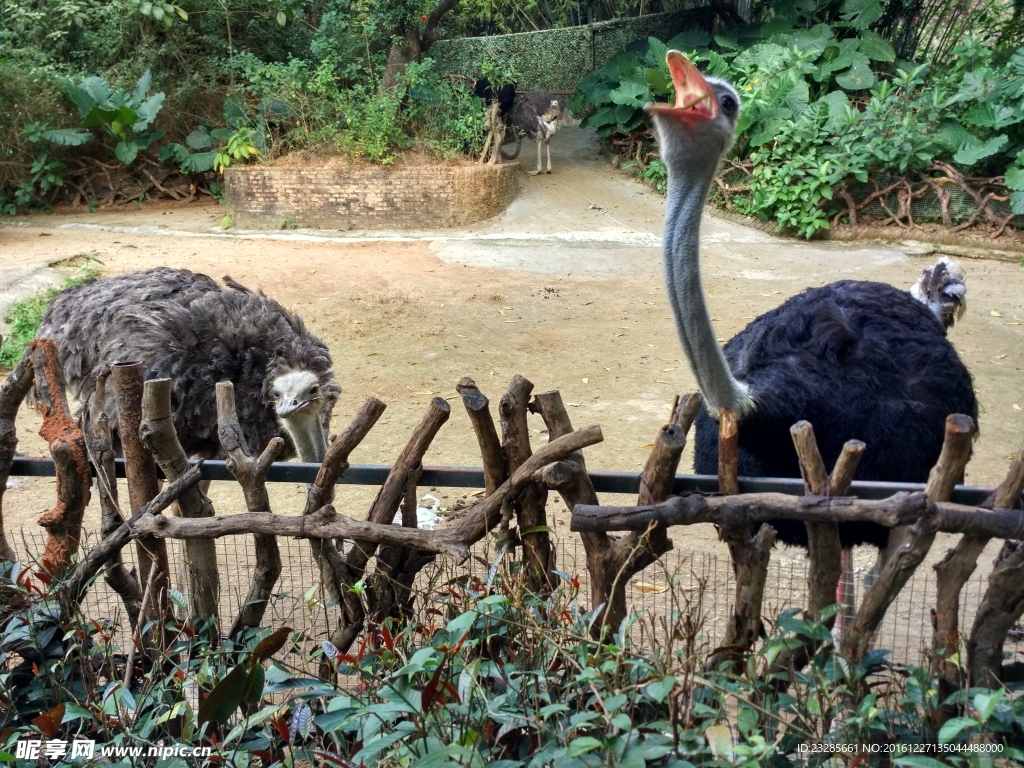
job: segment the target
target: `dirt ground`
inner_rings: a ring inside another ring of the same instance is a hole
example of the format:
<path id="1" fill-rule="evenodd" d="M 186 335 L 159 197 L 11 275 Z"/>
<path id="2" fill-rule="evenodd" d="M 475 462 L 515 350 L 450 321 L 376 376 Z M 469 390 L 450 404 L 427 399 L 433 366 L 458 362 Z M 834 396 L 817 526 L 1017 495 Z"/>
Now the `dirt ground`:
<path id="1" fill-rule="evenodd" d="M 587 136 L 563 138 L 555 147 L 555 174 L 522 180 L 522 196 L 505 216 L 472 230 L 453 233 L 221 233 L 217 225 L 225 212 L 216 206 L 145 206 L 141 211 L 39 216 L 0 228 L 0 291 L 6 268 L 35 264 L 41 269 L 86 252 L 99 258 L 104 276 L 161 265 L 193 269 L 259 287 L 298 313 L 329 344 L 344 391 L 334 413 L 333 430 L 340 431 L 367 396 L 376 396 L 388 404 L 386 413 L 352 457 L 353 463 L 390 464 L 435 394 L 453 400 L 452 416 L 426 455 L 427 465 L 480 465 L 473 433 L 453 387 L 460 376 L 471 375 L 495 404 L 514 373 L 524 374 L 539 390 L 560 389 L 576 426 L 600 423 L 606 440 L 586 451 L 589 468 L 638 471 L 675 395 L 696 388 L 676 338 L 659 273 L 662 198 L 606 166 Z M 880 280 L 907 287 L 936 256 L 911 247 L 795 243 L 709 218 L 704 231 L 705 284 L 717 333 L 723 341 L 800 289 L 844 277 Z M 969 260 L 969 313 L 950 335 L 973 375 L 981 404 L 980 437 L 966 477 L 969 484 L 996 484 L 1024 438 L 1024 269 L 1012 262 Z M 13 478 L 4 500 L 4 524 L 14 540 L 54 503 L 54 480 Z M 37 414 L 24 410 L 18 421 L 21 452 L 44 455 Z M 713 529 L 673 530 L 679 550 L 719 551 Z M 339 500 L 343 512 L 363 516 L 376 489 L 344 487 Z M 219 515 L 242 510 L 242 496 L 231 483 L 214 484 L 213 499 Z M 276 512 L 295 514 L 302 508 L 301 486 L 273 486 Z M 554 499 L 556 531 L 568 536 L 568 516 Z M 466 491 L 440 489 L 432 492 L 447 506 Z M 536 441 L 545 440 L 539 418 L 530 417 Z M 98 512 L 94 501 L 86 524 L 98 530 Z M 693 458 L 688 448 L 680 470 L 689 472 Z"/>

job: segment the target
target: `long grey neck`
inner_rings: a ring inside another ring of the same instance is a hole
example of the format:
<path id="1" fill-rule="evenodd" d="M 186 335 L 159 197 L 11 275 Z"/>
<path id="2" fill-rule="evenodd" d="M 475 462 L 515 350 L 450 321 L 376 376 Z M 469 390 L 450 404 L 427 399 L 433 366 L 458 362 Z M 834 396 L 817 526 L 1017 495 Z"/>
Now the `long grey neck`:
<path id="1" fill-rule="evenodd" d="M 317 409 L 308 408 L 309 413 L 301 413 L 289 418 L 285 418 L 281 420 L 282 425 L 289 435 L 295 447 L 298 458 L 301 462 L 314 463 L 321 463 L 326 452 L 326 441 L 320 421 Z"/>
<path id="2" fill-rule="evenodd" d="M 702 287 L 699 260 L 699 240 L 700 218 L 714 173 L 705 169 L 695 169 L 691 158 L 685 169 L 670 167 L 664 247 L 664 264 L 665 280 L 679 336 L 687 358 L 709 410 L 715 417 L 720 409 L 726 408 L 740 416 L 752 409 L 753 403 L 746 386 L 732 375 L 717 340 L 707 308 Z"/>

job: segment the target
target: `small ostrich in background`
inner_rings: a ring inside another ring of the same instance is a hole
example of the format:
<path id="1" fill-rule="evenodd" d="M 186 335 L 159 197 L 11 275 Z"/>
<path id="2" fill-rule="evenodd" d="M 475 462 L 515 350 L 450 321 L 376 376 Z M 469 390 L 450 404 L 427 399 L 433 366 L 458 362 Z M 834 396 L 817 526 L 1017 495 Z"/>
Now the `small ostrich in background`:
<path id="1" fill-rule="evenodd" d="M 523 131 L 537 146 L 537 169 L 529 174 L 536 175 L 543 172 L 542 167 L 542 146 L 547 148 L 547 173 L 551 173 L 550 139 L 558 129 L 563 106 L 560 100 L 552 93 L 545 91 L 529 91 L 517 99 L 508 117 L 509 122 Z"/>
<path id="2" fill-rule="evenodd" d="M 499 116 L 504 117 L 510 112 L 514 105 L 516 96 L 516 83 L 506 83 L 497 91 L 497 101 L 499 105 Z M 475 95 L 484 101 L 485 105 L 490 106 L 495 99 L 495 94 L 489 80 L 482 78 L 475 81 L 474 91 Z"/>
<path id="3" fill-rule="evenodd" d="M 238 419 L 248 444 L 257 452 L 282 431 L 287 443 L 282 459 L 297 455 L 301 461 L 319 463 L 324 457 L 331 410 L 341 390 L 332 375 L 330 354 L 324 342 L 306 330 L 303 320 L 263 294 L 225 277 L 223 286 L 206 275 L 163 267 L 99 280 L 72 288 L 58 295 L 44 316 L 37 336 L 54 340 L 70 393 L 82 406 L 80 424 L 88 429 L 88 404 L 98 377 L 106 374 L 113 362 L 138 361 L 144 365 L 144 379 L 172 378 L 173 424 L 186 455 L 211 459 L 222 455 L 218 432 L 215 385 L 222 380 L 234 383 Z M 118 427 L 112 388 L 108 388 L 106 410 L 114 433 Z"/>

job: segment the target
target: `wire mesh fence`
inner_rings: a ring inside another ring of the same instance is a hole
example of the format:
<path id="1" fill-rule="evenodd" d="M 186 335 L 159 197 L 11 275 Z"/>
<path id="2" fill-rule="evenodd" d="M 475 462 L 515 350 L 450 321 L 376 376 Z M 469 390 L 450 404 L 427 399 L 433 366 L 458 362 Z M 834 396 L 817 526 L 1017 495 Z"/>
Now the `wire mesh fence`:
<path id="1" fill-rule="evenodd" d="M 671 550 L 660 561 L 631 578 L 626 594 L 632 611 L 642 612 L 646 627 L 671 625 L 659 620 L 668 619 L 683 604 L 701 606 L 702 644 L 711 649 L 723 635 L 736 584 L 729 558 L 712 553 Z M 283 569 L 262 625 L 275 628 L 285 626 L 302 631 L 314 645 L 327 638 L 336 626 L 337 608 L 327 605 L 319 587 L 319 577 L 306 540 L 278 537 Z M 927 659 L 932 635 L 931 611 L 936 599 L 935 578 L 930 568 L 919 568 L 897 597 L 878 633 L 874 647 L 891 650 L 891 661 L 902 664 L 921 664 Z M 221 581 L 220 612 L 226 622 L 236 615 L 244 599 L 255 563 L 255 546 L 251 536 L 230 536 L 216 540 Z M 770 625 L 782 611 L 805 604 L 807 572 L 805 559 L 772 558 L 764 598 L 764 615 Z M 426 625 L 432 596 L 429 590 L 456 577 L 476 576 L 484 579 L 497 556 L 492 543 L 481 543 L 465 563 L 458 565 L 440 559 L 422 573 L 416 587 L 415 607 Z M 84 599 L 81 610 L 88 618 L 113 624 L 116 644 L 125 649 L 128 630 L 118 595 L 99 577 Z M 557 570 L 580 581 L 581 601 L 588 594 L 584 550 L 578 537 L 564 537 L 557 540 Z M 984 577 L 976 574 L 968 582 L 961 596 L 960 627 L 968 631 L 987 585 Z M 168 554 L 176 585 L 186 594 L 189 581 L 182 542 L 168 539 Z M 19 553 L 25 561 L 33 560 L 42 552 L 45 542 L 43 533 L 32 531 L 23 535 Z M 1012 632 L 1005 649 L 1016 656 L 1024 652 L 1024 636 Z M 127 567 L 134 566 L 134 547 L 122 550 Z M 853 585 L 858 603 L 863 595 L 863 584 Z"/>
<path id="2" fill-rule="evenodd" d="M 583 77 L 602 65 L 631 42 L 654 35 L 666 41 L 684 29 L 699 25 L 704 16 L 698 8 L 619 19 L 579 26 L 494 36 L 441 40 L 430 49 L 429 54 L 441 73 L 480 76 L 483 63 L 497 62 L 518 72 L 517 86 L 524 90 L 538 89 L 573 92 Z"/>

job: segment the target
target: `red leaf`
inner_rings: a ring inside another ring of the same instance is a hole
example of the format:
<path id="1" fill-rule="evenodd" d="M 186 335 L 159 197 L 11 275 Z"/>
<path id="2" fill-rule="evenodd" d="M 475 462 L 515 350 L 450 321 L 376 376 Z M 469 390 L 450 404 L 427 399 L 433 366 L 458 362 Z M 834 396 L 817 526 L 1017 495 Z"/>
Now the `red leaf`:
<path id="1" fill-rule="evenodd" d="M 280 717 L 273 720 L 272 723 L 281 739 L 287 743 L 290 743 L 290 729 L 288 721 L 284 717 Z"/>
<path id="2" fill-rule="evenodd" d="M 49 738 L 53 738 L 57 733 L 62 721 L 65 710 L 65 704 L 61 703 L 52 709 L 40 715 L 31 721 L 43 734 Z"/>
<path id="3" fill-rule="evenodd" d="M 389 630 L 386 625 L 381 627 L 381 633 L 384 645 L 389 651 L 394 651 L 395 646 L 393 638 Z"/>
<path id="4" fill-rule="evenodd" d="M 256 647 L 253 652 L 253 658 L 256 662 L 260 662 L 270 657 L 282 649 L 287 641 L 289 636 L 292 632 L 291 627 L 282 627 L 272 633 L 261 641 Z"/>
<path id="5" fill-rule="evenodd" d="M 424 688 L 422 694 L 422 704 L 424 712 L 428 711 L 437 697 L 444 666 L 443 662 L 437 668 L 431 679 Z"/>
<path id="6" fill-rule="evenodd" d="M 453 686 L 450 682 L 446 680 L 444 684 L 445 688 L 452 697 L 456 703 L 462 703 L 457 690 Z"/>

